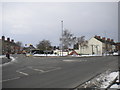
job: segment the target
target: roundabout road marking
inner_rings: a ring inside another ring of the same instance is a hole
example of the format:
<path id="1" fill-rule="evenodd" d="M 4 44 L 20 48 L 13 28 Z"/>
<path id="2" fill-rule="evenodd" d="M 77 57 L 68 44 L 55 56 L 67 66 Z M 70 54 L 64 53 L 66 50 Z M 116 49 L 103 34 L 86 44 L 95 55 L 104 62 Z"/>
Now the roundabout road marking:
<path id="1" fill-rule="evenodd" d="M 0 81 L 0 83 L 3 82 L 14 80 L 19 79 L 21 77 L 17 77 L 13 78 Z"/>

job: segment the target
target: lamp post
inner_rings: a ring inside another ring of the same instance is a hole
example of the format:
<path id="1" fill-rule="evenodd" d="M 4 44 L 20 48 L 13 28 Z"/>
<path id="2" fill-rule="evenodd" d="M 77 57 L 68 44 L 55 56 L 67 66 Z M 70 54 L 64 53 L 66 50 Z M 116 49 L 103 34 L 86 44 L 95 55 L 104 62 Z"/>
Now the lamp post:
<path id="1" fill-rule="evenodd" d="M 63 55 L 63 21 L 61 21 L 61 25 L 62 35 L 62 43 L 61 41 L 62 49 L 62 57 Z"/>

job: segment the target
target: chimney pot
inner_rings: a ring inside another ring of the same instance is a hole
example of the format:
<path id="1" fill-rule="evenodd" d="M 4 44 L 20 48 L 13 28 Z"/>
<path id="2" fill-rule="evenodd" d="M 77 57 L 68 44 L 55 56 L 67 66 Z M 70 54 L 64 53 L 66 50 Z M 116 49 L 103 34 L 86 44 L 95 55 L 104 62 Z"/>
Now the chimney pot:
<path id="1" fill-rule="evenodd" d="M 2 40 L 5 40 L 5 36 L 2 36 Z"/>
<path id="2" fill-rule="evenodd" d="M 113 38 L 112 40 L 111 38 L 111 42 L 114 42 Z"/>
<path id="3" fill-rule="evenodd" d="M 11 42 L 14 43 L 14 40 L 12 38 Z"/>
<path id="4" fill-rule="evenodd" d="M 101 37 L 96 35 L 95 34 L 95 38 L 100 39 L 101 39 Z"/>
<path id="5" fill-rule="evenodd" d="M 10 38 L 7 38 L 7 41 L 10 42 Z"/>
<path id="6" fill-rule="evenodd" d="M 110 38 L 107 38 L 107 41 L 110 41 Z"/>
<path id="7" fill-rule="evenodd" d="M 97 35 L 98 39 L 99 39 L 102 37 L 98 36 Z"/>
<path id="8" fill-rule="evenodd" d="M 103 36 L 102 40 L 106 40 L 105 36 L 104 38 Z"/>

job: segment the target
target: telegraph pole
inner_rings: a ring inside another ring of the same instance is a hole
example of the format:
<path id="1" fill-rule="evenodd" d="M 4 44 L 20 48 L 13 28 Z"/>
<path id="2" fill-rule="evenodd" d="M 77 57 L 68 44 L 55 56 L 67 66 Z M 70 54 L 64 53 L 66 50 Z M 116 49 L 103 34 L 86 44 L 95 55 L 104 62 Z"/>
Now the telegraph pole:
<path id="1" fill-rule="evenodd" d="M 105 32 L 105 56 L 107 56 L 107 44 L 106 40 L 107 36 L 106 35 L 106 30 Z"/>
<path id="2" fill-rule="evenodd" d="M 61 24 L 62 36 L 62 44 L 61 42 L 62 46 L 62 57 L 63 55 L 63 20 L 62 19 Z"/>

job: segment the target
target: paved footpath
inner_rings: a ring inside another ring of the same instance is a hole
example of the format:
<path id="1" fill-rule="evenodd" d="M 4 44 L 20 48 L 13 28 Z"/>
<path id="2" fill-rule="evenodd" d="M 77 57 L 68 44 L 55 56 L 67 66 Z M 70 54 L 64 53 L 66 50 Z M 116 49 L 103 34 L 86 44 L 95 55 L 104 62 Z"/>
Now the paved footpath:
<path id="1" fill-rule="evenodd" d="M 1 56 L 0 59 L 0 64 L 4 64 L 9 62 L 13 59 L 9 59 L 4 56 Z"/>

